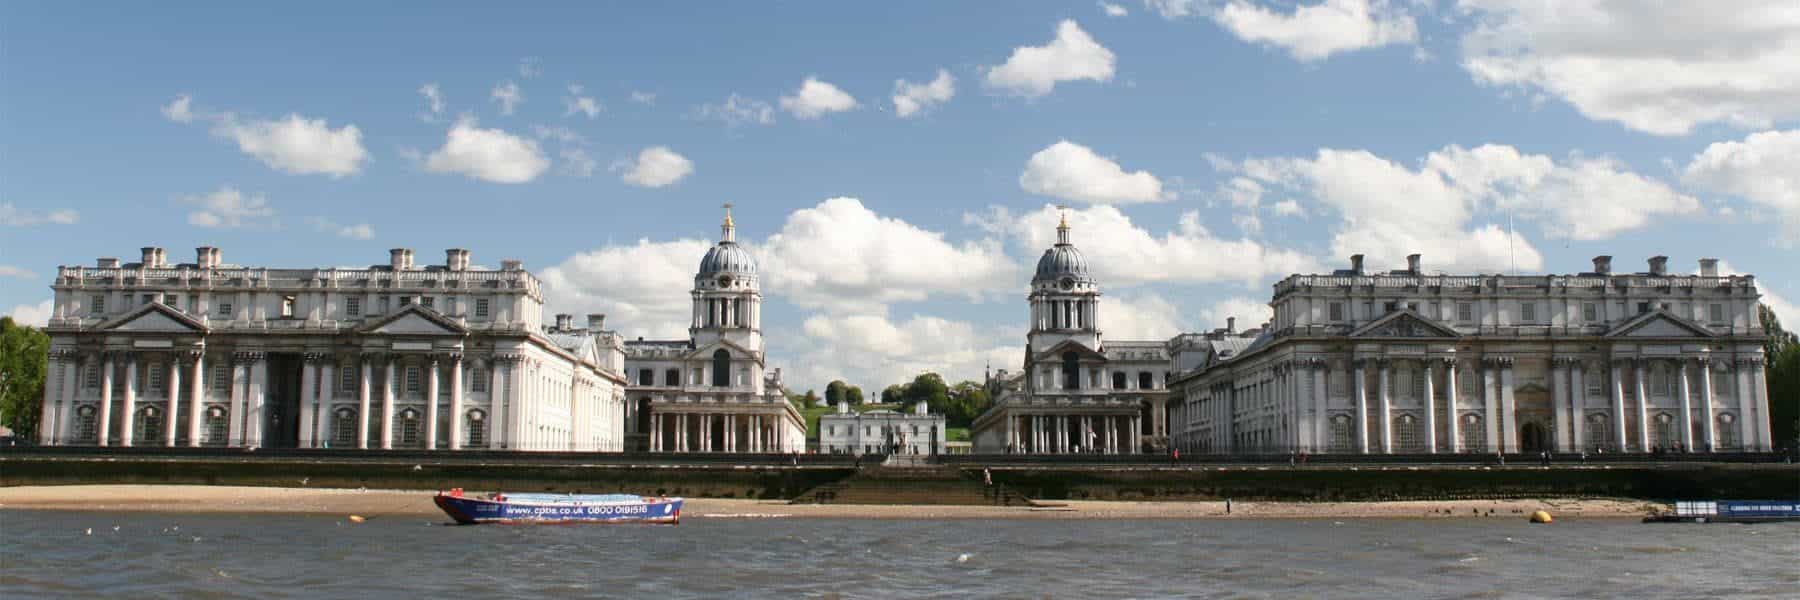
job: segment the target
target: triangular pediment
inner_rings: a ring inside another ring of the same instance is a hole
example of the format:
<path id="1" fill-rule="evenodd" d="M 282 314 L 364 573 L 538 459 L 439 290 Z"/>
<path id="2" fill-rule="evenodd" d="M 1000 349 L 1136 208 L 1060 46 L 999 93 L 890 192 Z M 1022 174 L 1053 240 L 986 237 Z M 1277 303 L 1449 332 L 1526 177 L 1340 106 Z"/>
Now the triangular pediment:
<path id="1" fill-rule="evenodd" d="M 1104 361 L 1108 358 L 1102 353 L 1073 340 L 1064 340 L 1037 354 L 1037 359 L 1041 361 L 1048 360 L 1060 360 L 1064 352 L 1075 351 L 1081 360 L 1093 360 Z"/>
<path id="2" fill-rule="evenodd" d="M 1659 309 L 1626 321 L 1608 333 L 1607 337 L 1642 338 L 1707 338 L 1716 337 L 1715 333 L 1700 325 Z"/>
<path id="3" fill-rule="evenodd" d="M 717 350 L 724 349 L 735 359 L 756 360 L 760 362 L 760 358 L 754 353 L 732 342 L 721 339 L 697 348 L 688 354 L 687 358 L 691 360 L 710 359 Z"/>
<path id="4" fill-rule="evenodd" d="M 367 334 L 410 335 L 461 336 L 467 334 L 467 329 L 432 309 L 415 304 L 405 307 L 393 314 L 364 326 L 361 331 Z"/>
<path id="5" fill-rule="evenodd" d="M 100 330 L 135 333 L 203 333 L 208 329 L 202 322 L 161 303 L 149 303 L 99 326 Z"/>
<path id="6" fill-rule="evenodd" d="M 1410 309 L 1402 309 L 1371 322 L 1351 332 L 1348 337 L 1357 338 L 1456 338 L 1461 336 L 1455 330 Z"/>

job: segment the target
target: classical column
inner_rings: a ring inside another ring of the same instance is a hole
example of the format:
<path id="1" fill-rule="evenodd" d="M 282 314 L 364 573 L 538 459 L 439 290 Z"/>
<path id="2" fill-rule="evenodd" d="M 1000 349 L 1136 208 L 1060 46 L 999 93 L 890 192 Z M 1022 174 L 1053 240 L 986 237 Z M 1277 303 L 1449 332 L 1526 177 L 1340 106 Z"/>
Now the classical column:
<path id="1" fill-rule="evenodd" d="M 398 382 L 397 372 L 400 367 L 399 355 L 389 355 L 384 370 L 383 389 L 380 430 L 379 435 L 380 449 L 389 450 L 393 449 L 393 433 L 396 414 L 395 410 L 396 398 L 398 394 Z"/>
<path id="2" fill-rule="evenodd" d="M 1518 433 L 1519 426 L 1514 393 L 1514 359 L 1510 357 L 1503 357 L 1499 359 L 1500 372 L 1500 394 L 1502 417 L 1501 421 L 1503 428 L 1501 437 L 1503 441 L 1503 451 L 1512 452 L 1519 452 Z"/>
<path id="3" fill-rule="evenodd" d="M 1136 415 L 1131 418 L 1131 429 L 1127 436 L 1129 445 L 1127 454 L 1138 454 L 1141 450 L 1142 415 Z"/>
<path id="4" fill-rule="evenodd" d="M 267 366 L 262 353 L 254 353 L 251 358 L 250 369 L 249 395 L 247 401 L 251 408 L 246 426 L 246 437 L 250 446 L 260 447 L 264 439 L 267 419 Z"/>
<path id="5" fill-rule="evenodd" d="M 1701 395 L 1702 413 L 1704 420 L 1703 426 L 1705 433 L 1704 440 L 1706 452 L 1717 452 L 1713 388 L 1710 365 L 1712 360 L 1708 357 L 1702 356 L 1697 362 L 1701 375 Z"/>
<path id="6" fill-rule="evenodd" d="M 425 363 L 426 373 L 426 388 L 427 404 L 425 446 L 428 450 L 437 450 L 440 400 L 438 358 L 435 354 L 426 357 Z M 570 412 L 573 416 L 573 406 Z"/>
<path id="7" fill-rule="evenodd" d="M 688 452 L 688 440 L 687 413 L 679 413 L 677 416 L 676 442 L 675 447 L 676 452 Z"/>
<path id="8" fill-rule="evenodd" d="M 1497 377 L 1497 358 L 1489 357 L 1482 360 L 1483 370 L 1482 375 L 1485 422 L 1486 452 L 1502 452 L 1501 425 L 1502 419 L 1500 401 L 1496 397 Z"/>
<path id="9" fill-rule="evenodd" d="M 1422 366 L 1421 373 L 1424 378 L 1423 386 L 1424 416 L 1423 424 L 1425 433 L 1426 452 L 1434 454 L 1438 452 L 1437 434 L 1437 406 L 1435 396 L 1435 382 L 1436 370 L 1435 359 L 1428 358 L 1420 362 Z"/>
<path id="10" fill-rule="evenodd" d="M 507 448 L 510 440 L 507 434 L 509 423 L 504 409 L 507 386 L 510 380 L 503 382 L 501 365 L 505 357 L 501 355 L 491 355 L 484 365 L 488 372 L 487 387 L 487 422 L 483 425 L 489 428 L 490 435 L 487 443 L 490 448 Z"/>
<path id="11" fill-rule="evenodd" d="M 314 420 L 316 412 L 316 398 L 317 386 L 315 382 L 315 377 L 318 371 L 317 363 L 321 358 L 319 354 L 307 354 L 302 357 L 302 373 L 300 401 L 300 421 L 298 447 L 303 448 L 313 448 L 314 432 Z"/>
<path id="12" fill-rule="evenodd" d="M 1771 417 L 1769 413 L 1769 402 L 1766 370 L 1765 366 L 1766 358 L 1760 356 L 1749 359 L 1749 369 L 1750 389 L 1754 399 L 1752 403 L 1755 409 L 1754 419 L 1740 419 L 1746 428 L 1753 429 L 1756 433 L 1756 446 L 1746 448 L 1753 451 L 1767 452 L 1773 449 Z"/>
<path id="13" fill-rule="evenodd" d="M 1312 427 L 1313 431 L 1313 451 L 1318 452 L 1324 452 L 1329 448 L 1328 386 L 1329 363 L 1323 359 L 1314 359 L 1313 366 L 1313 402 L 1314 406 Z"/>
<path id="14" fill-rule="evenodd" d="M 1568 452 L 1572 450 L 1572 440 L 1569 428 L 1564 426 L 1568 421 L 1566 417 L 1566 411 L 1569 401 L 1567 385 L 1567 358 L 1559 357 L 1552 357 L 1551 362 L 1551 371 L 1550 375 L 1552 391 L 1551 408 L 1555 434 L 1555 445 L 1560 452 Z"/>
<path id="15" fill-rule="evenodd" d="M 371 399 L 374 357 L 367 355 L 359 355 L 357 359 L 360 366 L 358 397 L 359 408 L 358 413 L 358 429 L 355 446 L 359 449 L 367 449 L 369 445 L 369 430 L 371 423 L 372 397 Z"/>
<path id="16" fill-rule="evenodd" d="M 1387 359 L 1378 359 L 1379 377 L 1379 412 L 1381 444 L 1382 454 L 1393 454 L 1392 433 L 1392 417 L 1391 412 L 1392 398 L 1392 361 Z"/>
<path id="17" fill-rule="evenodd" d="M 1578 452 L 1583 451 L 1587 443 L 1585 439 L 1585 406 L 1587 398 L 1587 389 L 1582 369 L 1582 362 L 1578 359 L 1570 359 L 1568 366 L 1569 375 L 1570 417 L 1572 446 L 1571 450 Z"/>
<path id="18" fill-rule="evenodd" d="M 710 452 L 713 450 L 711 441 L 710 429 L 713 419 L 713 415 L 706 413 L 702 413 L 695 415 L 699 421 L 698 436 L 698 444 L 700 452 Z"/>
<path id="19" fill-rule="evenodd" d="M 103 447 L 108 446 L 110 437 L 112 408 L 112 391 L 114 375 L 116 352 L 103 352 L 103 362 L 100 399 L 97 432 L 97 444 Z"/>
<path id="20" fill-rule="evenodd" d="M 1458 372 L 1456 359 L 1452 357 L 1443 359 L 1443 364 L 1445 368 L 1446 424 L 1446 439 L 1449 452 L 1458 453 L 1462 451 L 1460 436 L 1460 422 L 1458 408 L 1460 389 L 1457 380 Z"/>
<path id="21" fill-rule="evenodd" d="M 60 390 L 63 409 L 58 424 L 56 439 L 57 443 L 66 445 L 73 442 L 73 431 L 76 409 L 77 390 L 82 386 L 82 373 L 84 360 L 78 352 L 71 350 L 66 357 L 65 369 L 62 374 L 63 384 Z"/>
<path id="22" fill-rule="evenodd" d="M 1647 360 L 1640 359 L 1634 362 L 1634 381 L 1636 393 L 1636 410 L 1638 429 L 1638 448 L 1640 452 L 1650 452 L 1649 422 L 1647 409 L 1648 399 L 1646 380 Z"/>
<path id="23" fill-rule="evenodd" d="M 1354 392 L 1356 429 L 1359 452 L 1363 454 L 1370 452 L 1367 408 L 1368 402 L 1367 385 L 1367 359 L 1357 359 L 1353 366 L 1355 370 L 1354 380 L 1355 388 Z"/>
<path id="24" fill-rule="evenodd" d="M 166 386 L 167 412 L 164 420 L 165 446 L 170 447 L 176 447 L 179 427 L 177 417 L 180 413 L 178 407 L 180 399 L 179 390 L 181 379 L 181 367 L 178 354 L 170 352 L 166 365 L 167 369 Z"/>
<path id="25" fill-rule="evenodd" d="M 649 433 L 649 450 L 653 452 L 661 452 L 664 450 L 662 446 L 662 414 L 653 411 L 650 416 L 651 429 Z"/>
<path id="26" fill-rule="evenodd" d="M 1684 359 L 1678 359 L 1675 364 L 1679 374 L 1678 380 L 1681 417 L 1680 421 L 1681 431 L 1680 437 L 1683 449 L 1690 452 L 1697 450 L 1693 436 L 1693 411 L 1688 370 L 1688 361 Z"/>
<path id="27" fill-rule="evenodd" d="M 122 409 L 123 414 L 120 423 L 120 445 L 124 447 L 134 446 L 134 430 L 137 395 L 138 390 L 137 386 L 138 358 L 135 353 L 126 353 L 126 371 Z"/>
<path id="28" fill-rule="evenodd" d="M 451 396 L 449 414 L 450 421 L 449 432 L 450 450 L 462 450 L 465 444 L 464 409 L 464 392 L 463 363 L 461 354 L 452 353 L 449 357 L 451 369 Z"/>
<path id="29" fill-rule="evenodd" d="M 48 354 L 37 436 L 41 445 L 53 445 L 57 442 L 55 432 L 58 427 L 58 420 L 63 411 L 60 399 L 59 389 L 62 385 L 62 374 L 58 369 L 68 363 L 62 357 L 63 351 L 51 350 Z"/>
<path id="30" fill-rule="evenodd" d="M 319 397 L 313 403 L 312 418 L 308 425 L 313 433 L 313 443 L 311 447 L 322 447 L 328 444 L 330 416 L 340 384 L 342 376 L 337 356 L 328 353 L 320 355 L 319 379 L 317 392 Z"/>
<path id="31" fill-rule="evenodd" d="M 1610 374 L 1612 386 L 1612 405 L 1611 410 L 1613 423 L 1615 451 L 1620 452 L 1627 452 L 1626 414 L 1624 406 L 1624 392 L 1622 372 L 1622 366 L 1627 363 L 1628 359 L 1616 358 L 1612 360 Z"/>

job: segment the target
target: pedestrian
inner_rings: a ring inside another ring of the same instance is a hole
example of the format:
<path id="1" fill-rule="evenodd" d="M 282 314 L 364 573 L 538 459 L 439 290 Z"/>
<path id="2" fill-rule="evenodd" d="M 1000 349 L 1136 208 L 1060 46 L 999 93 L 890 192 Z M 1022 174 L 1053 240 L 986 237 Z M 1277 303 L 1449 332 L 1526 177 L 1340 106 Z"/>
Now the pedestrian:
<path id="1" fill-rule="evenodd" d="M 1541 458 L 1542 466 L 1546 467 L 1550 466 L 1551 459 L 1549 451 L 1541 451 Z"/>
<path id="2" fill-rule="evenodd" d="M 1229 515 L 1232 513 L 1232 502 L 1230 498 L 1227 498 L 1225 501 L 1226 514 Z"/>
<path id="3" fill-rule="evenodd" d="M 1179 448 L 1173 448 L 1171 456 L 1172 464 L 1179 463 L 1180 457 L 1180 452 Z"/>
<path id="4" fill-rule="evenodd" d="M 983 474 L 984 484 L 991 487 L 993 484 L 991 476 L 991 472 L 989 468 L 983 467 Z"/>

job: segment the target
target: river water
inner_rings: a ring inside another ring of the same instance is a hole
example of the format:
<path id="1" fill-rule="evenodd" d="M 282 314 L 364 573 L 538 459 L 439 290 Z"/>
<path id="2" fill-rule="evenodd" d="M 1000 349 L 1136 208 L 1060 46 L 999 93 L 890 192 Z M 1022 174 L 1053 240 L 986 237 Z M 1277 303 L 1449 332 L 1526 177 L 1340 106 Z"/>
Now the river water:
<path id="1" fill-rule="evenodd" d="M 690 519 L 677 526 L 452 526 L 421 517 L 380 517 L 358 525 L 329 516 L 0 511 L 0 598 L 480 598 L 553 597 L 660 598 L 772 597 L 863 598 L 1124 598 L 1205 597 L 1238 598 L 1351 597 L 1376 598 L 1793 598 L 1800 594 L 1800 523 L 1749 525 L 1642 524 L 1627 520 L 1562 520 L 1544 527 L 1518 519 L 1418 520 L 1240 520 L 1170 521 Z"/>

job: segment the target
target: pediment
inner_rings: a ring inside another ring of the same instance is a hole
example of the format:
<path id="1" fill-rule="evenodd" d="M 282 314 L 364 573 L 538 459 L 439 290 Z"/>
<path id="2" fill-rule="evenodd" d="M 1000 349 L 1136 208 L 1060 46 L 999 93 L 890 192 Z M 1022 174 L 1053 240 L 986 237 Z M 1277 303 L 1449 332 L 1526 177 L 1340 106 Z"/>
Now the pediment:
<path id="1" fill-rule="evenodd" d="M 363 333 L 372 334 L 405 335 L 411 336 L 422 335 L 461 336 L 467 334 L 467 329 L 459 325 L 454 321 L 428 308 L 416 304 L 407 306 L 394 314 L 361 328 Z"/>
<path id="2" fill-rule="evenodd" d="M 733 359 L 759 360 L 756 354 L 732 342 L 724 340 L 719 340 L 697 348 L 688 354 L 687 358 L 691 360 L 710 360 L 717 350 L 725 349 Z"/>
<path id="3" fill-rule="evenodd" d="M 1608 333 L 1607 337 L 1638 338 L 1707 338 L 1716 337 L 1715 333 L 1702 326 L 1659 309 L 1627 321 Z"/>
<path id="4" fill-rule="evenodd" d="M 1436 321 L 1428 318 L 1410 309 L 1403 309 L 1371 322 L 1351 332 L 1348 337 L 1357 338 L 1456 338 L 1461 336 L 1455 330 Z"/>
<path id="5" fill-rule="evenodd" d="M 1065 340 L 1037 354 L 1037 360 L 1060 360 L 1061 355 L 1072 350 L 1077 353 L 1080 360 L 1087 360 L 1106 361 L 1107 357 L 1103 353 L 1072 340 Z"/>
<path id="6" fill-rule="evenodd" d="M 101 325 L 99 329 L 117 332 L 140 333 L 204 333 L 208 328 L 199 321 L 161 303 L 150 303 Z"/>

